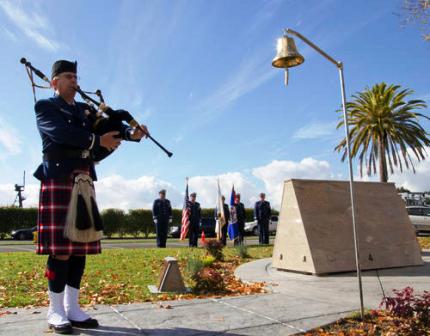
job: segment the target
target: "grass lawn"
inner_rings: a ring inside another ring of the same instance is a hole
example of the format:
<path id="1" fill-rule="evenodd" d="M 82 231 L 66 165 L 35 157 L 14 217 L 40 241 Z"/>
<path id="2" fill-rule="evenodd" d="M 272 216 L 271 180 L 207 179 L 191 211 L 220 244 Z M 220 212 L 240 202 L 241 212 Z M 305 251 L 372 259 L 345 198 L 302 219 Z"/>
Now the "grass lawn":
<path id="1" fill-rule="evenodd" d="M 159 249 L 151 248 L 143 249 L 118 249 L 104 250 L 101 255 L 88 256 L 86 272 L 82 281 L 82 303 L 87 304 L 105 303 L 109 304 L 150 301 L 162 299 L 178 298 L 177 295 L 163 294 L 155 297 L 148 292 L 147 285 L 157 284 L 159 273 L 165 256 L 173 256 L 178 259 L 186 284 L 190 284 L 191 281 L 184 270 L 187 260 L 193 256 L 200 257 L 206 253 L 203 249 L 175 248 Z M 47 285 L 44 274 L 47 257 L 27 252 L 13 252 L 9 253 L 0 253 L 0 308 L 8 307 L 43 306 L 47 304 Z M 271 256 L 273 246 L 250 246 L 248 250 L 250 257 L 243 259 L 238 258 L 236 250 L 230 247 L 224 250 L 226 262 L 230 262 L 230 267 L 253 260 Z M 422 248 L 430 249 L 430 237 L 418 237 L 419 242 Z M 185 298 L 200 297 L 195 295 L 188 294 L 179 296 Z"/>
<path id="2" fill-rule="evenodd" d="M 119 249 L 105 250 L 101 255 L 88 256 L 86 272 L 82 280 L 81 303 L 86 304 L 110 304 L 149 301 L 174 298 L 187 298 L 200 297 L 192 294 L 181 295 L 165 294 L 154 296 L 150 294 L 147 285 L 157 283 L 164 257 L 172 256 L 178 259 L 185 282 L 190 283 L 188 276 L 184 270 L 187 260 L 193 256 L 203 256 L 206 252 L 201 248 L 168 248 L 164 249 L 146 248 L 144 249 Z M 36 306 L 47 306 L 47 284 L 44 274 L 47 257 L 25 252 L 13 252 L 11 253 L 0 253 L 0 308 L 11 307 Z M 241 259 L 236 256 L 237 252 L 234 248 L 224 248 L 224 254 L 227 262 L 240 263 L 271 256 L 273 246 L 252 246 L 248 248 L 249 258 Z"/>

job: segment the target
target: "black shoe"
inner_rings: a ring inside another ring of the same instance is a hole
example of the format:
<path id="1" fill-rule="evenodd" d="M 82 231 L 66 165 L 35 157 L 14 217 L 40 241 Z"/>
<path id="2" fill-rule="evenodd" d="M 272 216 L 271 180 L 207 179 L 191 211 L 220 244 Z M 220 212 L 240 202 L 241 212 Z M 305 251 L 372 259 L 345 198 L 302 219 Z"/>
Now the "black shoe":
<path id="1" fill-rule="evenodd" d="M 50 324 L 49 323 L 49 328 L 53 330 L 54 330 L 55 333 L 60 334 L 73 334 L 73 329 L 71 324 L 70 323 L 66 323 L 58 326 Z"/>
<path id="2" fill-rule="evenodd" d="M 82 321 L 78 321 L 70 320 L 72 326 L 79 328 L 88 329 L 93 329 L 98 327 L 99 325 L 98 321 L 97 320 L 92 318 L 88 318 L 87 320 Z"/>

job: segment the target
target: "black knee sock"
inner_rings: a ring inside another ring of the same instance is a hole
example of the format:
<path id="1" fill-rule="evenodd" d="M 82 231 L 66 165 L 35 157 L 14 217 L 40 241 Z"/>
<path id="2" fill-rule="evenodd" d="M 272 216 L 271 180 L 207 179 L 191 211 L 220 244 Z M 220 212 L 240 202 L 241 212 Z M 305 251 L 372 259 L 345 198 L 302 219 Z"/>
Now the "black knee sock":
<path id="1" fill-rule="evenodd" d="M 84 272 L 86 260 L 86 256 L 74 256 L 72 255 L 69 259 L 69 271 L 67 279 L 67 285 L 77 289 L 81 288 L 80 287 L 80 283 Z"/>
<path id="2" fill-rule="evenodd" d="M 46 271 L 45 274 L 48 280 L 48 284 L 49 290 L 56 293 L 60 293 L 64 291 L 65 286 L 68 275 L 69 261 L 67 260 L 63 260 L 55 259 L 51 254 L 48 258 Z"/>

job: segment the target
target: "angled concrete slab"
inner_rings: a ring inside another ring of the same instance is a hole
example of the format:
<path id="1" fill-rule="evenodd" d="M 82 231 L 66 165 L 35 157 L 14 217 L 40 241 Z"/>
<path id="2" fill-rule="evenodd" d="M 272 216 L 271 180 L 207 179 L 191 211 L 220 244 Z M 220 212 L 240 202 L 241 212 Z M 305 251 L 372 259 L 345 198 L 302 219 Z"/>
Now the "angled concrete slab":
<path id="1" fill-rule="evenodd" d="M 345 181 L 306 180 L 292 179 L 284 183 L 284 189 L 273 254 L 273 266 L 280 269 L 315 274 L 322 274 L 351 271 L 356 270 L 349 183 Z M 363 270 L 419 265 L 423 264 L 418 243 L 404 204 L 392 183 L 355 182 L 356 216 L 360 256 L 360 265 Z"/>

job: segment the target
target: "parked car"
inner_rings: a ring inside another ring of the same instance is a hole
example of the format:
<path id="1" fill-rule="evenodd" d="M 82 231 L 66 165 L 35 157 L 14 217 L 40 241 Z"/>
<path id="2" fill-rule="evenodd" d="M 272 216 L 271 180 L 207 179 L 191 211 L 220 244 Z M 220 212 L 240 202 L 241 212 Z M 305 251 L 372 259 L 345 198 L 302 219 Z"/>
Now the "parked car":
<path id="1" fill-rule="evenodd" d="M 258 236 L 259 234 L 258 228 L 257 221 L 253 221 L 251 222 L 246 222 L 244 228 L 245 234 L 252 234 Z M 270 220 L 269 223 L 269 232 L 271 233 L 275 233 L 277 228 L 278 220 L 278 216 L 274 215 L 272 215 Z"/>
<path id="2" fill-rule="evenodd" d="M 205 217 L 203 218 L 202 218 L 199 224 L 199 236 L 202 233 L 203 229 L 205 233 L 205 237 L 215 237 L 216 235 L 215 231 L 216 223 L 215 218 L 209 217 Z M 172 226 L 169 231 L 169 235 L 173 238 L 178 238 L 180 237 L 181 227 L 179 226 Z"/>
<path id="3" fill-rule="evenodd" d="M 420 206 L 410 206 L 406 207 L 407 211 L 408 211 L 409 217 L 417 233 L 430 233 L 430 207 Z"/>
<path id="4" fill-rule="evenodd" d="M 11 233 L 12 238 L 16 240 L 33 240 L 33 232 L 36 232 L 37 230 L 37 226 L 34 226 L 36 227 L 22 229 L 14 230 Z"/>

